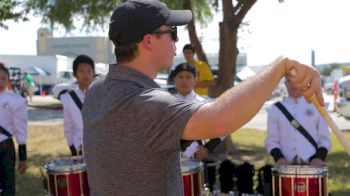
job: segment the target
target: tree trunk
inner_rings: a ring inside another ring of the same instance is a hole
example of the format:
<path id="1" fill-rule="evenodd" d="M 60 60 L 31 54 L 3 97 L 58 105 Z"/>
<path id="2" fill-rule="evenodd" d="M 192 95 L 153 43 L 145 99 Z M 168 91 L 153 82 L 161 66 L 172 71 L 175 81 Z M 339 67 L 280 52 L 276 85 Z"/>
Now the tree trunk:
<path id="1" fill-rule="evenodd" d="M 241 0 L 236 2 L 234 7 L 231 0 L 222 0 L 223 12 L 223 21 L 219 25 L 220 44 L 219 55 L 219 73 L 218 77 L 216 81 L 216 85 L 212 88 L 211 88 L 209 93 L 211 97 L 217 97 L 225 91 L 233 86 L 234 82 L 234 78 L 236 74 L 236 64 L 237 56 L 239 52 L 237 48 L 238 30 L 241 23 L 243 19 L 248 12 L 256 2 L 258 0 Z"/>
<path id="2" fill-rule="evenodd" d="M 237 23 L 236 19 L 232 10 L 233 9 L 232 0 L 222 0 L 223 10 L 223 16 L 224 14 L 223 21 L 219 25 L 220 44 L 219 53 L 219 72 L 215 87 L 211 89 L 210 94 L 213 97 L 217 97 L 225 91 L 233 86 L 233 82 L 236 69 L 236 61 L 238 50 L 236 47 L 237 41 L 237 35 L 239 23 Z"/>
<path id="3" fill-rule="evenodd" d="M 187 9 L 191 10 L 193 14 L 193 18 L 191 22 L 187 25 L 189 34 L 190 42 L 193 46 L 195 48 L 196 54 L 198 59 L 207 63 L 208 63 L 208 61 L 206 55 L 203 50 L 202 45 L 197 35 L 197 33 L 195 25 L 195 19 L 194 12 L 193 12 L 191 0 L 183 0 L 183 9 Z"/>

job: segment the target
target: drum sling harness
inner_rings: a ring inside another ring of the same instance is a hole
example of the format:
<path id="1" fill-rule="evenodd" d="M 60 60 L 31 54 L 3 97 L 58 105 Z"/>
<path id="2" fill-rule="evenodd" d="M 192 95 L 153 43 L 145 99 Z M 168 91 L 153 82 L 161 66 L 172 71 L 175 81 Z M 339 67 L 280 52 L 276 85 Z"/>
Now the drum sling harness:
<path id="1" fill-rule="evenodd" d="M 289 121 L 293 127 L 297 129 L 315 148 L 317 152 L 317 148 L 318 149 L 316 141 L 313 138 L 305 129 L 289 112 L 283 105 L 282 103 L 278 102 L 277 101 L 274 105 L 282 112 Z"/>
<path id="2" fill-rule="evenodd" d="M 74 90 L 70 90 L 72 91 L 69 91 L 69 93 L 76 105 L 80 110 L 81 112 L 82 108 L 82 103 L 78 97 Z"/>
<path id="3" fill-rule="evenodd" d="M 12 134 L 10 133 L 4 128 L 0 125 L 0 133 L 8 137 L 9 138 L 13 137 L 12 136 Z"/>

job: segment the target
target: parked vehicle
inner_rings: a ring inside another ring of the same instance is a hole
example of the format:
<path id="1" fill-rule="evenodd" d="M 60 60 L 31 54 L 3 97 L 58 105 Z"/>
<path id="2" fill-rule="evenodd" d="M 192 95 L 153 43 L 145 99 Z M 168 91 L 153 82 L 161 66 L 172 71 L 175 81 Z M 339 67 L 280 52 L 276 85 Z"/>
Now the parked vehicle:
<path id="1" fill-rule="evenodd" d="M 336 108 L 338 113 L 342 115 L 345 119 L 350 120 L 350 75 L 349 75 L 339 79 L 338 83 L 339 87 L 339 94 L 338 98 L 336 102 Z"/>
<path id="2" fill-rule="evenodd" d="M 73 79 L 68 82 L 64 83 L 60 83 L 53 86 L 52 91 L 53 97 L 57 99 L 60 99 L 60 96 L 64 93 L 72 89 L 75 89 L 76 88 L 78 84 L 77 85 L 77 81 L 75 78 Z"/>
<path id="3" fill-rule="evenodd" d="M 326 83 L 323 88 L 324 88 L 324 93 L 325 91 L 328 95 L 332 95 L 333 93 L 333 88 L 334 82 L 328 82 L 330 83 Z"/>
<path id="4" fill-rule="evenodd" d="M 77 81 L 75 78 L 70 81 L 65 83 L 62 83 L 54 85 L 52 89 L 53 97 L 57 99 L 61 99 L 59 97 L 64 93 L 72 89 L 74 89 L 78 86 Z M 167 84 L 167 76 L 165 77 L 164 75 L 160 75 L 155 79 L 154 80 L 161 88 L 166 89 L 170 92 L 172 93 L 175 92 L 175 86 L 171 84 Z"/>
<path id="5" fill-rule="evenodd" d="M 161 88 L 166 89 L 171 93 L 175 93 L 176 92 L 175 87 L 176 86 L 172 83 L 169 83 L 168 78 L 168 74 L 160 73 L 159 73 L 154 80 Z"/>

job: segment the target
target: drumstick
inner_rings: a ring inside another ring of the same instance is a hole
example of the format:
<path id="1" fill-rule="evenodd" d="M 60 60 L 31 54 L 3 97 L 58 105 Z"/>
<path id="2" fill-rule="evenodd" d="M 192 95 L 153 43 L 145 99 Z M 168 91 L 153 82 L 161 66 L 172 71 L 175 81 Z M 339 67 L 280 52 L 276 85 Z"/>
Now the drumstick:
<path id="1" fill-rule="evenodd" d="M 39 169 L 42 177 L 43 179 L 47 179 L 48 177 L 46 173 L 45 173 L 43 168 L 41 166 Z"/>
<path id="2" fill-rule="evenodd" d="M 310 97 L 309 98 L 314 105 L 315 105 L 317 109 L 320 113 L 323 118 L 324 118 L 328 125 L 331 129 L 344 148 L 350 157 L 350 144 L 346 138 L 343 132 L 339 130 L 339 129 L 334 122 L 327 111 L 321 106 L 315 94 L 314 94 Z M 296 71 L 297 70 L 293 69 L 290 71 L 291 75 L 295 76 L 296 75 Z"/>

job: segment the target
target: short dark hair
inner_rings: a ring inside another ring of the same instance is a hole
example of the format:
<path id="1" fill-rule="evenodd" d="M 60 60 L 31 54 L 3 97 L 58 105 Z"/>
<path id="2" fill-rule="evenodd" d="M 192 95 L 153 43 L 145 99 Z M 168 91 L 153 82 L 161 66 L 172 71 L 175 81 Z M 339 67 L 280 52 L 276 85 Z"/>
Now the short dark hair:
<path id="1" fill-rule="evenodd" d="M 130 62 L 135 59 L 138 55 L 138 49 L 137 44 L 139 43 L 132 43 L 130 44 L 118 46 L 115 47 L 115 54 L 117 62 Z"/>
<path id="2" fill-rule="evenodd" d="M 186 44 L 185 46 L 184 44 L 183 51 L 187 49 L 193 50 L 192 51 L 194 54 L 195 52 L 195 51 L 194 47 L 190 44 Z"/>
<path id="3" fill-rule="evenodd" d="M 196 68 L 193 66 L 187 63 L 181 63 L 177 65 L 173 71 L 171 75 L 174 77 L 176 77 L 177 74 L 183 71 L 186 71 L 192 73 L 195 78 L 196 76 Z"/>
<path id="4" fill-rule="evenodd" d="M 10 78 L 10 74 L 8 69 L 6 68 L 4 64 L 0 62 L 0 71 L 2 71 L 6 73 L 8 77 L 9 80 Z"/>
<path id="5" fill-rule="evenodd" d="M 76 57 L 73 62 L 73 74 L 76 74 L 79 64 L 83 63 L 87 63 L 87 64 L 91 65 L 92 68 L 95 73 L 95 68 L 93 59 L 90 57 L 86 55 L 80 55 Z"/>

